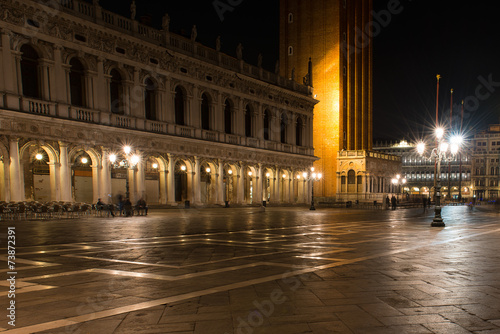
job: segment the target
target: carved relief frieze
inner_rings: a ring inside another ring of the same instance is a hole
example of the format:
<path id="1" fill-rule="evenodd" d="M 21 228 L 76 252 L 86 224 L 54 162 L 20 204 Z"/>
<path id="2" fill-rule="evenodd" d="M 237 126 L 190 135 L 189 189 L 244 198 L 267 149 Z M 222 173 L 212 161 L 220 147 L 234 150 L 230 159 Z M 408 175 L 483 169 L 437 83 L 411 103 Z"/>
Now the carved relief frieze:
<path id="1" fill-rule="evenodd" d="M 13 7 L 5 5 L 1 6 L 3 7 L 0 15 L 1 15 L 3 21 L 17 25 L 23 25 L 24 23 L 24 15 L 22 11 Z"/>

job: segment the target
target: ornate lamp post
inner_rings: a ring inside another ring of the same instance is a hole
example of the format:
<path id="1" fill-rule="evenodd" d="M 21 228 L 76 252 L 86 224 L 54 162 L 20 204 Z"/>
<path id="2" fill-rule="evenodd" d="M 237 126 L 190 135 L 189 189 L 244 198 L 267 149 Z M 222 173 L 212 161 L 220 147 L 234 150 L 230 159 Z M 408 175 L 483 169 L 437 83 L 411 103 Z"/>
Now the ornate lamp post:
<path id="1" fill-rule="evenodd" d="M 124 159 L 120 158 L 115 154 L 110 154 L 109 158 L 112 168 L 122 168 L 127 170 L 126 181 L 126 198 L 130 198 L 129 179 L 128 174 L 128 170 L 135 167 L 141 160 L 139 155 L 135 154 L 131 154 L 132 150 L 131 146 L 124 146 L 123 149 L 124 155 Z"/>
<path id="2" fill-rule="evenodd" d="M 436 192 L 435 216 L 431 224 L 434 227 L 444 227 L 445 225 L 441 215 L 441 201 L 440 203 L 441 195 L 441 161 L 447 162 L 452 160 L 457 153 L 463 140 L 461 136 L 453 136 L 450 141 L 451 145 L 449 144 L 443 139 L 444 135 L 444 128 L 437 128 L 435 132 L 437 145 L 430 153 L 428 157 L 424 156 L 425 150 L 425 144 L 420 142 L 417 146 L 417 151 L 422 156 L 430 160 L 434 159 L 437 166 L 435 176 L 435 194 Z M 450 147 L 450 151 L 448 151 Z"/>
<path id="3" fill-rule="evenodd" d="M 304 179 L 312 182 L 311 193 L 311 203 L 310 210 L 315 210 L 314 201 L 314 183 L 315 181 L 319 181 L 322 177 L 322 174 L 320 173 L 315 173 L 314 170 L 315 170 L 314 167 L 311 167 L 311 174 L 309 175 L 308 173 L 304 172 L 303 175 Z"/>

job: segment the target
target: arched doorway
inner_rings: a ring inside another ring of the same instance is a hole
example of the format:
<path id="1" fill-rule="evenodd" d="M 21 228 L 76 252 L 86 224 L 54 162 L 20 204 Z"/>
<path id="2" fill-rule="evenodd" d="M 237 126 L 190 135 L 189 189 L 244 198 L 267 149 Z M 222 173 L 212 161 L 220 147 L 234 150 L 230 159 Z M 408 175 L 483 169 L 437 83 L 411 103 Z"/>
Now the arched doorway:
<path id="1" fill-rule="evenodd" d="M 92 167 L 91 169 L 92 162 L 91 157 L 85 151 L 81 150 L 75 154 L 74 158 L 72 162 L 72 173 L 73 197 L 76 202 L 90 203 L 94 203 L 93 192 L 93 182 Z"/>
<path id="2" fill-rule="evenodd" d="M 33 147 L 30 147 L 28 164 L 24 164 L 24 172 L 25 190 L 26 198 L 29 198 L 35 201 L 46 202 L 51 200 L 50 170 L 48 163 L 49 163 L 49 158 L 45 150 Z"/>
<path id="3" fill-rule="evenodd" d="M 249 204 L 258 203 L 259 199 L 255 197 L 257 193 L 257 176 L 256 169 L 253 167 L 247 167 L 245 168 L 244 177 L 244 197 L 245 203 Z"/>
<path id="4" fill-rule="evenodd" d="M 24 198 L 43 202 L 57 200 L 59 195 L 57 187 L 58 183 L 58 155 L 55 149 L 47 143 L 29 142 L 20 147 L 21 178 L 24 180 Z"/>
<path id="5" fill-rule="evenodd" d="M 175 175 L 175 201 L 180 202 L 190 200 L 190 197 L 188 193 L 188 165 L 183 161 L 177 161 L 174 171 Z"/>
<path id="6" fill-rule="evenodd" d="M 201 202 L 207 204 L 216 202 L 216 195 L 215 191 L 216 185 L 215 175 L 216 173 L 215 166 L 207 162 L 203 162 L 200 167 L 200 188 Z"/>
<path id="7" fill-rule="evenodd" d="M 236 201 L 237 195 L 236 189 L 237 189 L 237 180 L 236 176 L 237 174 L 235 166 L 227 165 L 224 168 L 224 176 L 223 180 L 224 186 L 224 201 L 231 203 Z"/>
<path id="8" fill-rule="evenodd" d="M 145 160 L 144 164 L 145 174 L 145 193 L 144 200 L 149 204 L 156 204 L 160 203 L 160 163 L 157 158 L 150 157 Z"/>
<path id="9" fill-rule="evenodd" d="M 263 171 L 262 187 L 263 191 L 263 200 L 264 200 L 269 203 L 271 200 L 275 200 L 272 197 L 273 192 L 272 189 L 274 182 L 274 173 L 272 169 L 268 168 L 264 168 Z"/>

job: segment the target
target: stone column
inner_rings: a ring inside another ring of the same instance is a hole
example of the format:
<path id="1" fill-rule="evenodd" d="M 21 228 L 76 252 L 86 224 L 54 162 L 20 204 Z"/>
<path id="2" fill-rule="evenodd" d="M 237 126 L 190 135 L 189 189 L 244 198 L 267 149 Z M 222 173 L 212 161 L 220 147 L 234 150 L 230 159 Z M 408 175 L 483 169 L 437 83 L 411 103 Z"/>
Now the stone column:
<path id="1" fill-rule="evenodd" d="M 130 89 L 130 96 L 129 100 L 130 106 L 130 115 L 137 118 L 141 119 L 145 119 L 145 107 L 144 98 L 145 84 L 141 83 L 139 78 L 140 72 L 138 68 L 134 68 L 133 78 L 133 82 Z"/>
<path id="2" fill-rule="evenodd" d="M 61 199 L 60 194 L 60 165 L 57 161 L 52 161 L 48 163 L 50 171 L 50 180 L 51 196 L 51 200 L 54 201 L 58 201 Z"/>
<path id="3" fill-rule="evenodd" d="M 216 194 L 217 198 L 216 203 L 222 205 L 224 204 L 224 195 L 225 191 L 224 182 L 224 166 L 223 162 L 219 159 L 218 168 Z"/>
<path id="4" fill-rule="evenodd" d="M 60 157 L 60 178 L 61 200 L 67 202 L 73 202 L 72 194 L 71 173 L 71 169 L 69 160 L 68 155 L 68 144 L 59 141 Z M 93 182 L 94 196 L 94 200 L 96 200 L 95 196 L 98 184 L 94 179 L 95 174 L 93 168 Z"/>
<path id="5" fill-rule="evenodd" d="M 239 98 L 238 98 L 235 103 L 234 112 L 234 122 L 233 120 L 234 129 L 233 133 L 240 136 L 245 136 L 245 131 L 244 120 L 245 122 L 244 113 L 244 103 L 243 99 Z"/>
<path id="6" fill-rule="evenodd" d="M 274 188 L 275 202 L 277 203 L 281 203 L 280 188 L 280 181 L 279 168 L 277 167 L 275 167 L 275 173 L 273 182 L 274 184 Z"/>
<path id="7" fill-rule="evenodd" d="M 163 167 L 159 170 L 159 174 L 160 200 L 160 204 L 167 204 L 168 195 L 167 192 L 167 188 L 168 190 L 167 184 L 168 180 L 167 179 L 168 175 L 168 171 Z"/>
<path id="8" fill-rule="evenodd" d="M 109 86 L 108 81 L 104 73 L 104 58 L 98 56 L 97 63 L 97 79 L 94 86 L 94 90 L 93 94 L 94 98 L 94 104 L 95 108 L 101 111 L 110 112 L 110 104 L 106 102 L 109 100 Z"/>
<path id="9" fill-rule="evenodd" d="M 214 116 L 214 125 L 213 130 L 218 131 L 223 133 L 224 131 L 224 108 L 222 99 L 222 95 L 220 93 L 216 93 L 218 94 L 213 98 L 215 99 L 213 112 Z"/>
<path id="10" fill-rule="evenodd" d="M 127 171 L 127 177 L 129 184 L 129 199 L 133 205 L 137 200 L 137 191 L 136 176 L 135 178 L 136 171 L 132 168 L 128 168 Z"/>
<path id="11" fill-rule="evenodd" d="M 19 138 L 11 138 L 9 141 L 9 146 L 10 164 L 9 168 L 10 176 L 10 192 L 12 201 L 24 201 L 24 183 L 21 177 L 20 161 L 19 150 Z"/>
<path id="12" fill-rule="evenodd" d="M 145 165 L 142 161 L 137 164 L 137 174 L 136 172 L 137 180 L 136 182 L 137 186 L 137 198 L 135 199 L 139 200 L 141 198 L 142 198 L 146 200 L 146 195 L 145 176 L 145 172 L 144 167 L 145 169 Z"/>
<path id="13" fill-rule="evenodd" d="M 39 72 L 40 76 L 39 76 L 41 84 L 41 98 L 47 101 L 51 101 L 52 99 L 50 87 L 55 87 L 55 83 L 52 77 L 53 75 L 52 71 L 50 70 L 52 65 L 50 60 L 44 59 L 43 58 L 39 60 Z"/>
<path id="14" fill-rule="evenodd" d="M 244 204 L 245 202 L 245 189 L 244 185 L 245 181 L 245 174 L 244 176 L 245 171 L 245 167 L 242 163 L 238 172 L 237 181 L 237 203 L 240 204 Z"/>
<path id="15" fill-rule="evenodd" d="M 178 205 L 177 204 L 175 200 L 175 164 L 174 157 L 170 154 L 168 154 L 168 164 L 167 185 L 167 204 L 174 206 Z"/>
<path id="16" fill-rule="evenodd" d="M 63 67 L 62 58 L 62 48 L 59 44 L 54 47 L 54 58 L 55 64 L 54 69 L 56 85 L 53 87 L 54 91 L 54 98 L 56 102 L 61 103 L 68 103 L 71 101 L 70 96 L 70 92 L 67 88 L 69 84 L 69 75 L 70 69 L 69 65 Z M 65 76 L 65 68 L 67 73 Z"/>
<path id="17" fill-rule="evenodd" d="M 194 200 L 194 204 L 197 205 L 202 204 L 201 201 L 201 190 L 200 169 L 201 165 L 200 163 L 200 159 L 199 157 L 195 157 L 195 163 L 193 173 L 193 184 Z"/>
<path id="18" fill-rule="evenodd" d="M 132 114 L 132 103 L 131 93 L 134 86 L 134 82 L 129 80 L 124 80 L 122 81 L 123 85 L 123 106 L 124 116 L 135 116 L 133 115 Z"/>
<path id="19" fill-rule="evenodd" d="M 106 149 L 102 151 L 101 167 L 100 172 L 99 193 L 102 200 L 106 203 L 112 203 L 114 199 L 112 194 L 111 175 L 111 168 L 109 158 L 109 153 Z"/>
<path id="20" fill-rule="evenodd" d="M 255 178 L 255 180 L 256 186 L 255 185 L 254 189 L 256 188 L 256 195 L 253 197 L 257 199 L 257 204 L 262 204 L 263 198 L 264 200 L 263 191 L 263 186 L 262 182 L 263 182 L 262 168 L 262 164 L 258 164 L 257 174 Z"/>
<path id="21" fill-rule="evenodd" d="M 22 78 L 16 78 L 17 63 L 18 63 L 13 55 L 10 47 L 11 43 L 10 35 L 10 31 L 3 28 L 1 33 L 2 45 L 2 77 L 3 89 L 12 100 L 14 102 L 13 98 L 18 92 L 18 87 L 16 86 L 16 82 L 20 82 Z M 13 108 L 16 106 L 12 103 L 8 103 L 8 108 Z M 19 104 L 18 100 L 16 104 Z"/>
<path id="22" fill-rule="evenodd" d="M 201 99 L 199 96 L 199 88 L 196 84 L 193 87 L 193 95 L 189 97 L 190 101 L 191 101 L 189 106 L 190 108 L 190 118 L 191 118 L 188 124 L 189 125 L 199 129 L 201 128 Z"/>
<path id="23" fill-rule="evenodd" d="M 101 166 L 97 160 L 96 162 L 91 165 L 92 171 L 93 196 L 93 203 L 96 203 L 99 197 L 105 204 L 107 199 L 107 198 L 101 195 L 100 190 L 101 192 L 100 185 L 101 182 L 100 177 L 100 172 L 102 167 Z M 61 164 L 61 168 L 62 170 L 62 166 Z"/>

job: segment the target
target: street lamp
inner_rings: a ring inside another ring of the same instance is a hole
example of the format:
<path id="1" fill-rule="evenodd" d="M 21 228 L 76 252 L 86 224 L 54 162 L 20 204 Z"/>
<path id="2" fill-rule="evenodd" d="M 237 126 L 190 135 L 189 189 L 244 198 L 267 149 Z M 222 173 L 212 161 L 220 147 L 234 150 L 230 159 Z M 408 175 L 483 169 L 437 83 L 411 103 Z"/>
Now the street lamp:
<path id="1" fill-rule="evenodd" d="M 315 173 L 315 171 L 314 167 L 311 167 L 311 173 L 309 174 L 305 172 L 303 174 L 304 179 L 312 182 L 311 193 L 311 203 L 310 210 L 316 210 L 314 204 L 314 183 L 315 181 L 319 181 L 322 177 L 322 174 L 320 173 Z"/>
<path id="2" fill-rule="evenodd" d="M 396 177 L 391 180 L 393 184 L 393 185 L 398 187 L 397 198 L 399 202 L 399 195 L 401 191 L 401 185 L 405 185 L 407 181 L 406 178 L 401 178 L 401 175 L 399 174 L 397 174 Z"/>
<path id="3" fill-rule="evenodd" d="M 132 150 L 131 146 L 124 146 L 123 149 L 124 154 L 124 158 L 119 157 L 115 154 L 110 154 L 109 159 L 113 168 L 122 168 L 127 170 L 126 181 L 126 198 L 130 199 L 129 179 L 128 174 L 128 169 L 133 168 L 139 163 L 141 159 L 139 155 L 135 154 L 131 154 Z"/>
<path id="4" fill-rule="evenodd" d="M 445 227 L 441 214 L 441 210 L 442 210 L 440 201 L 441 195 L 440 193 L 441 189 L 441 161 L 451 161 L 458 152 L 463 139 L 459 136 L 453 136 L 450 141 L 450 144 L 443 140 L 445 132 L 444 129 L 439 127 L 435 130 L 436 142 L 436 146 L 430 153 L 428 157 L 424 157 L 425 149 L 425 144 L 420 142 L 417 146 L 417 151 L 421 156 L 430 160 L 434 159 L 436 163 L 435 182 L 436 185 L 435 190 L 436 195 L 435 216 L 431 224 L 434 227 Z"/>

